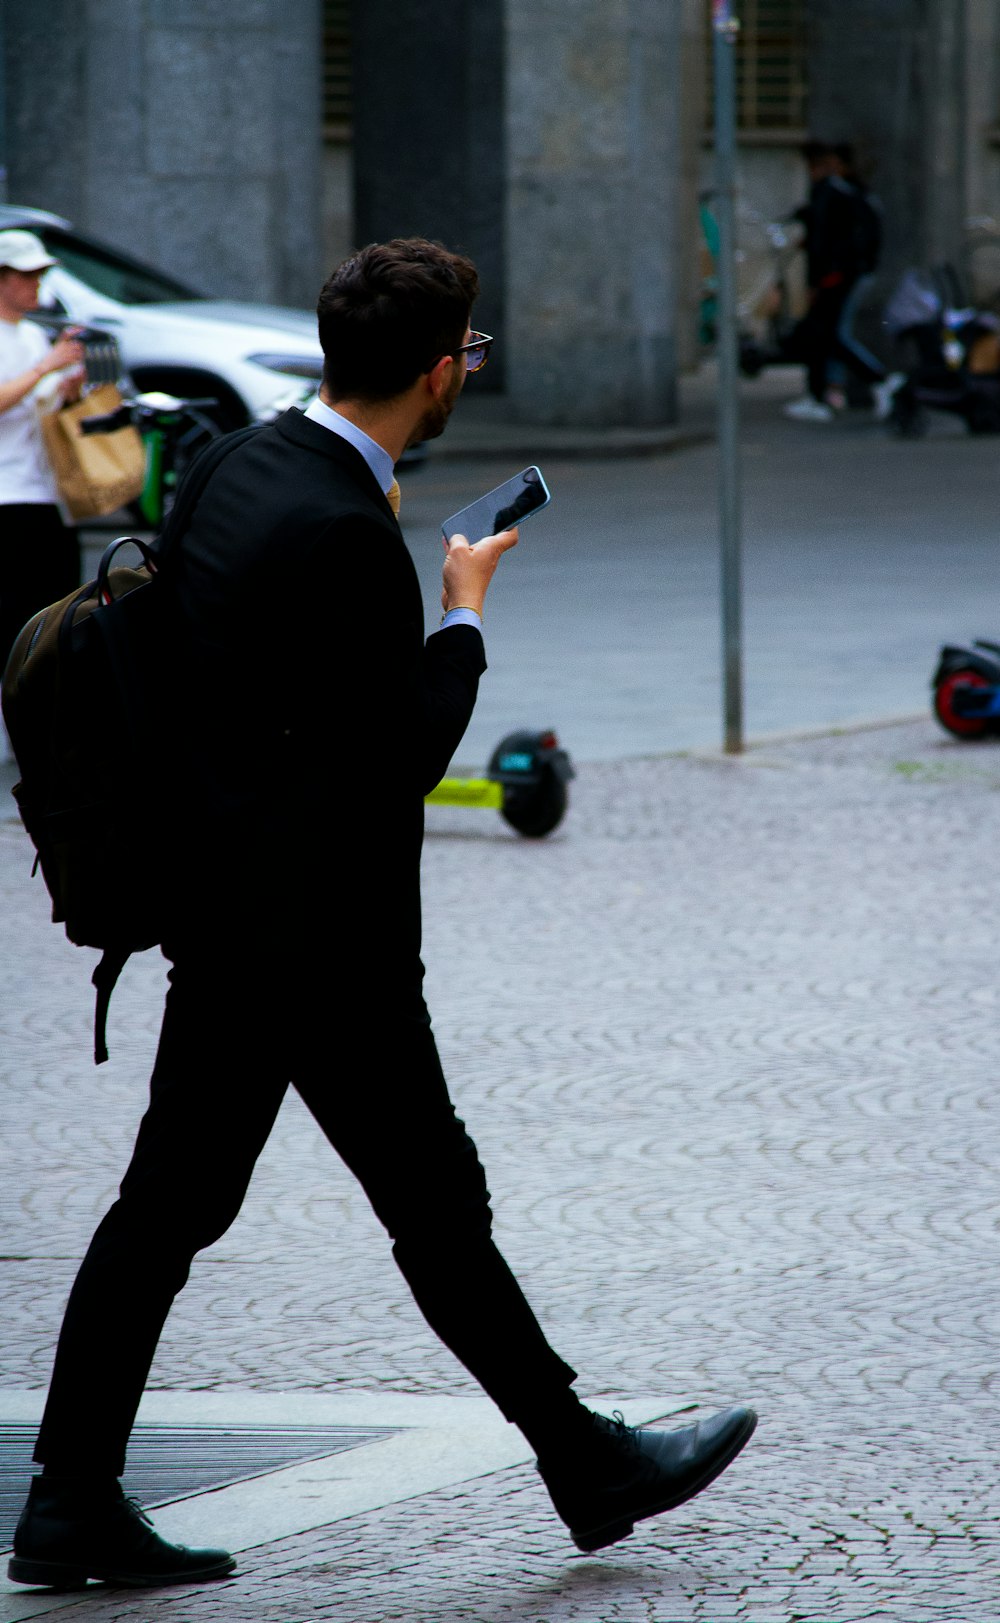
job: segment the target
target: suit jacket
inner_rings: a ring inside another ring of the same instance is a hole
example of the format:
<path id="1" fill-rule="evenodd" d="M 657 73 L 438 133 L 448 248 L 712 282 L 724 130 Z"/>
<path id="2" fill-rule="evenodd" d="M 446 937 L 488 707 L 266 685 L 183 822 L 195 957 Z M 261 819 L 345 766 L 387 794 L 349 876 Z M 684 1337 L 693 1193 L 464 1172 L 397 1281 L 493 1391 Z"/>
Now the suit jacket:
<path id="1" fill-rule="evenodd" d="M 419 870 L 424 794 L 441 779 L 469 721 L 485 661 L 482 636 L 474 627 L 453 627 L 424 640 L 422 600 L 415 570 L 393 513 L 363 457 L 345 441 L 293 409 L 231 452 L 212 476 L 172 563 L 180 621 L 172 712 L 180 730 L 174 746 L 187 767 L 188 833 L 177 905 L 179 931 L 221 928 L 263 938 L 346 945 L 352 962 L 380 972 L 419 973 Z"/>

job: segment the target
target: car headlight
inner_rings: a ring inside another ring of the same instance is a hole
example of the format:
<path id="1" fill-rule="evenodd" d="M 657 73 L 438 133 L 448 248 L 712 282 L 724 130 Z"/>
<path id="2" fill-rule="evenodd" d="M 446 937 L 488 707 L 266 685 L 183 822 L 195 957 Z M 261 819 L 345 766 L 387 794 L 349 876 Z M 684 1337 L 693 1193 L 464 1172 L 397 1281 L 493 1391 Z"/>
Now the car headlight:
<path id="1" fill-rule="evenodd" d="M 322 358 L 274 353 L 260 353 L 248 356 L 249 361 L 276 372 L 317 381 L 322 377 Z"/>

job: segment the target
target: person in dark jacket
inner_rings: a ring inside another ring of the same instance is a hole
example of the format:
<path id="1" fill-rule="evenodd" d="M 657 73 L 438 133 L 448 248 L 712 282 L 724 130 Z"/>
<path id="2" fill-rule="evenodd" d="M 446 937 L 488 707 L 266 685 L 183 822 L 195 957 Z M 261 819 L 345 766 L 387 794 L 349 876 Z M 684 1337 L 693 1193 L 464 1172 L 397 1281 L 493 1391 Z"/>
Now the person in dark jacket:
<path id="1" fill-rule="evenodd" d="M 591 1413 L 572 1392 L 575 1371 L 552 1349 L 492 1238 L 490 1198 L 475 1147 L 448 1095 L 421 989 L 419 867 L 425 794 L 441 777 L 468 724 L 485 664 L 481 615 L 491 576 L 518 533 L 449 542 L 443 568 L 443 625 L 425 642 L 418 579 L 397 521 L 394 464 L 408 445 L 442 433 L 468 372 L 484 364 L 492 339 L 468 325 L 479 282 L 471 262 L 432 243 L 410 238 L 363 249 L 338 268 L 319 296 L 319 331 L 326 362 L 322 392 L 304 414 L 293 410 L 231 451 L 212 475 L 178 549 L 175 582 L 183 655 L 175 674 L 178 737 L 188 740 L 191 794 L 201 826 L 177 867 L 167 1002 L 148 1107 L 119 1198 L 101 1222 L 70 1295 L 35 1457 L 42 1465 L 16 1533 L 11 1578 L 65 1586 L 89 1576 L 142 1585 L 206 1580 L 232 1570 L 226 1550 L 177 1547 L 160 1538 L 119 1488 L 126 1445 L 163 1322 L 196 1254 L 231 1225 L 290 1082 L 364 1189 L 391 1238 L 395 1258 L 428 1322 L 529 1440 L 556 1507 L 582 1550 L 624 1538 L 635 1521 L 685 1501 L 715 1478 L 750 1439 L 756 1416 L 742 1406 L 674 1431 L 633 1431 Z M 394 790 L 357 812 L 352 800 L 356 770 L 374 749 L 393 765 Z"/>
<path id="2" fill-rule="evenodd" d="M 852 324 L 858 301 L 877 262 L 881 244 L 881 223 L 877 208 L 853 175 L 853 152 L 845 145 L 837 147 L 812 140 L 802 149 L 810 177 L 809 200 L 795 216 L 804 223 L 809 307 L 788 341 L 788 355 L 807 365 L 808 393 L 785 407 L 786 414 L 798 420 L 823 422 L 833 420 L 836 405 L 843 404 L 844 369 L 872 387 L 886 383 L 886 369 L 854 336 Z"/>

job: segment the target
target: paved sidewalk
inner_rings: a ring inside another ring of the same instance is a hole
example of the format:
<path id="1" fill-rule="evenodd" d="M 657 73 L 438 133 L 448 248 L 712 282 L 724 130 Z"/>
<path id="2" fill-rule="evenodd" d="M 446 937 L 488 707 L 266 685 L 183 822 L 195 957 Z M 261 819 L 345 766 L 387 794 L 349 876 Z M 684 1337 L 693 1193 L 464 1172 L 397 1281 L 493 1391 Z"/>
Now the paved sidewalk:
<path id="1" fill-rule="evenodd" d="M 581 1369 L 581 1391 L 646 1404 L 756 1402 L 762 1426 L 743 1459 L 710 1492 L 596 1559 L 576 1556 L 528 1463 L 499 1468 L 485 1445 L 464 1479 L 407 1497 L 405 1481 L 387 1483 L 384 1504 L 246 1550 L 234 1580 L 198 1590 L 86 1595 L 65 1606 L 66 1623 L 570 1623 L 860 1623 L 970 1623 L 998 1616 L 1000 1533 L 996 1503 L 998 1154 L 994 1079 L 999 1059 L 995 866 L 1000 750 L 951 744 L 929 723 L 768 746 L 738 761 L 696 756 L 600 763 L 582 770 L 565 826 L 546 843 L 519 842 L 492 814 L 432 808 L 425 871 L 430 1000 L 452 1085 L 489 1167 L 501 1241 L 558 1347 Z M 200 1261 L 170 1323 L 152 1376 L 155 1392 L 351 1397 L 367 1393 L 369 1422 L 390 1424 L 393 1395 L 471 1401 L 475 1389 L 415 1313 L 367 1206 L 294 1099 L 285 1106 L 238 1225 Z M 90 1067 L 88 960 L 49 925 L 19 829 L 0 823 L 0 888 L 9 925 L 0 970 L 0 1106 L 8 1169 L 0 1193 L 4 1224 L 0 1388 L 43 1387 L 62 1303 L 81 1249 L 113 1190 L 140 1112 L 162 990 L 162 964 L 151 954 L 131 966 L 112 1010 L 110 1065 Z M 191 1506 L 206 1540 L 213 1535 L 212 1496 Z M 29 1604 L 6 1600 L 0 1623 Z"/>
<path id="2" fill-rule="evenodd" d="M 440 459 L 436 448 L 424 469 L 404 479 L 402 521 L 422 579 L 430 626 L 440 611 L 440 521 L 530 459 L 542 466 L 554 495 L 550 508 L 524 524 L 518 551 L 504 560 L 491 590 L 485 627 L 490 668 L 461 758 L 482 767 L 496 742 L 513 727 L 554 725 L 578 760 L 594 761 L 718 744 L 722 736 L 717 451 L 713 443 L 690 444 L 714 429 L 709 369 L 685 383 L 686 406 L 679 429 L 687 447 L 662 455 L 561 458 L 553 431 L 541 431 L 534 453 L 522 442 L 509 462 Z M 938 647 L 944 641 L 996 635 L 1000 625 L 1000 471 L 995 438 L 967 436 L 958 422 L 939 415 L 925 441 L 896 441 L 863 410 L 829 426 L 785 420 L 779 405 L 800 388 L 796 370 L 785 368 L 743 388 L 743 479 L 746 723 L 749 736 L 924 711 Z M 462 400 L 439 447 L 475 448 L 479 402 Z"/>

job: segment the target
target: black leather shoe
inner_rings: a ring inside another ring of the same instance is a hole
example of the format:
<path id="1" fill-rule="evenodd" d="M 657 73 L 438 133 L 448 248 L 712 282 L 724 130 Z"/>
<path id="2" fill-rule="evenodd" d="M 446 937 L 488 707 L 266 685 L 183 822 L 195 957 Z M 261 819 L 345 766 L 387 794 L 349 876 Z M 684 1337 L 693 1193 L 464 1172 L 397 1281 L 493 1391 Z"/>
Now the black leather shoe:
<path id="1" fill-rule="evenodd" d="M 171 1544 L 159 1536 L 138 1503 L 124 1496 L 118 1483 L 89 1493 L 85 1485 L 67 1484 L 43 1477 L 34 1478 L 14 1536 L 14 1553 L 8 1565 L 8 1577 L 15 1582 L 58 1589 L 82 1589 L 90 1578 L 124 1586 L 147 1587 L 205 1581 L 230 1574 L 236 1564 L 234 1557 L 222 1549 L 193 1549 Z"/>
<path id="2" fill-rule="evenodd" d="M 706 1420 L 671 1431 L 628 1428 L 619 1414 L 613 1421 L 594 1415 L 592 1436 L 578 1449 L 557 1459 L 550 1455 L 536 1463 L 556 1508 L 578 1548 L 587 1554 L 631 1535 L 635 1522 L 674 1508 L 693 1497 L 720 1475 L 748 1442 L 758 1422 L 753 1409 L 737 1405 Z"/>

